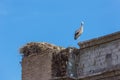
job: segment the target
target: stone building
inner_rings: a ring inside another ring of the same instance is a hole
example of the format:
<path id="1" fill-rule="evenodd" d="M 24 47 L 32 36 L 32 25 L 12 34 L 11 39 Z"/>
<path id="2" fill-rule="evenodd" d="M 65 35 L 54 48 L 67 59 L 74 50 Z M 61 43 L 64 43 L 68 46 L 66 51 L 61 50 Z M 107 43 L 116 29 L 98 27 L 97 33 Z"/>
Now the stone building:
<path id="1" fill-rule="evenodd" d="M 22 64 L 21 62 L 22 68 L 22 80 L 120 80 L 120 31 L 114 33 L 97 38 L 82 42 L 78 43 L 78 44 L 80 47 L 80 49 L 79 49 L 72 47 L 65 48 L 58 46 L 52 45 L 54 44 L 50 44 L 43 42 L 39 43 L 33 42 L 27 44 L 20 49 L 20 53 L 22 54 Z"/>

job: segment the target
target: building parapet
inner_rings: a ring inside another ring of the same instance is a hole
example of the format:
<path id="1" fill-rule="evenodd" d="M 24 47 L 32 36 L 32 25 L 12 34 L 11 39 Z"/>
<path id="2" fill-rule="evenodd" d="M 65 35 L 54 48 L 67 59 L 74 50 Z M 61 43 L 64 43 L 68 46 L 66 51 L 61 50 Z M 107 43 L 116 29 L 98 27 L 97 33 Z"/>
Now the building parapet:
<path id="1" fill-rule="evenodd" d="M 106 43 L 109 42 L 119 39 L 120 39 L 120 31 L 110 34 L 100 37 L 89 40 L 81 42 L 78 43 L 78 45 L 80 46 L 80 50 L 81 49 L 93 46 Z"/>

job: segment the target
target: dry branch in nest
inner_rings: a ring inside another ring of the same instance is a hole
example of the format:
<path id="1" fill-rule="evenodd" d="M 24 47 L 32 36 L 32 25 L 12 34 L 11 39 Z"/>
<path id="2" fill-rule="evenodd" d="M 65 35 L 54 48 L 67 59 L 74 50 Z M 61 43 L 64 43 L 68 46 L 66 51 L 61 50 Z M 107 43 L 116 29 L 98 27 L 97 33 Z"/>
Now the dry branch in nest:
<path id="1" fill-rule="evenodd" d="M 62 77 L 67 76 L 67 66 L 70 52 L 70 49 L 74 50 L 73 51 L 72 53 L 75 53 L 75 56 L 77 51 L 79 51 L 77 49 L 73 47 L 69 47 L 69 48 L 67 48 L 63 50 L 62 49 L 59 53 L 55 53 L 53 54 L 52 63 L 52 75 L 53 79 L 55 77 Z"/>
<path id="2" fill-rule="evenodd" d="M 64 50 L 60 52 L 56 54 L 56 53 L 53 54 L 52 63 L 52 76 L 55 77 L 61 77 L 66 75 L 66 71 L 68 59 L 68 53 Z"/>

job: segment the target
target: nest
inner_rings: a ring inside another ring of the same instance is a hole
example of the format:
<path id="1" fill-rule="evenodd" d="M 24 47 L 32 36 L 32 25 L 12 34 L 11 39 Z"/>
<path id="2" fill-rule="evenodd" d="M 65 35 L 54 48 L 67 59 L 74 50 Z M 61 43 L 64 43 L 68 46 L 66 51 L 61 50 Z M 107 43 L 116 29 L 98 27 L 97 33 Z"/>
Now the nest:
<path id="1" fill-rule="evenodd" d="M 20 52 L 24 57 L 27 56 L 34 54 L 38 54 L 49 53 L 57 52 L 61 50 L 62 49 L 64 48 L 60 47 L 50 44 L 42 42 L 43 43 L 40 43 L 30 42 L 32 43 L 29 43 L 21 48 L 20 51 Z"/>

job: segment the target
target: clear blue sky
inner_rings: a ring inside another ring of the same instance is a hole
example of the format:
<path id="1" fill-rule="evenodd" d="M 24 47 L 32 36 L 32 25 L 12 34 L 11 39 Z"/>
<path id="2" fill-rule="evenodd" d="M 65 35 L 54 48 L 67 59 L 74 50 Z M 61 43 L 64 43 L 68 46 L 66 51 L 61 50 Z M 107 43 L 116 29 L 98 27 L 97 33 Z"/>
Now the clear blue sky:
<path id="1" fill-rule="evenodd" d="M 0 0 L 0 52 L 0 80 L 21 80 L 21 66 L 19 62 L 21 61 L 21 57 L 19 53 L 19 48 L 23 46 L 25 44 L 29 42 L 47 42 L 55 44 L 64 47 L 73 46 L 77 47 L 77 43 L 80 39 L 82 41 L 97 37 L 111 33 L 118 31 L 120 31 L 120 0 Z M 74 31 L 79 28 L 81 20 L 82 22 L 83 20 L 85 24 L 84 27 L 84 32 L 81 37 L 76 41 L 73 40 Z"/>

